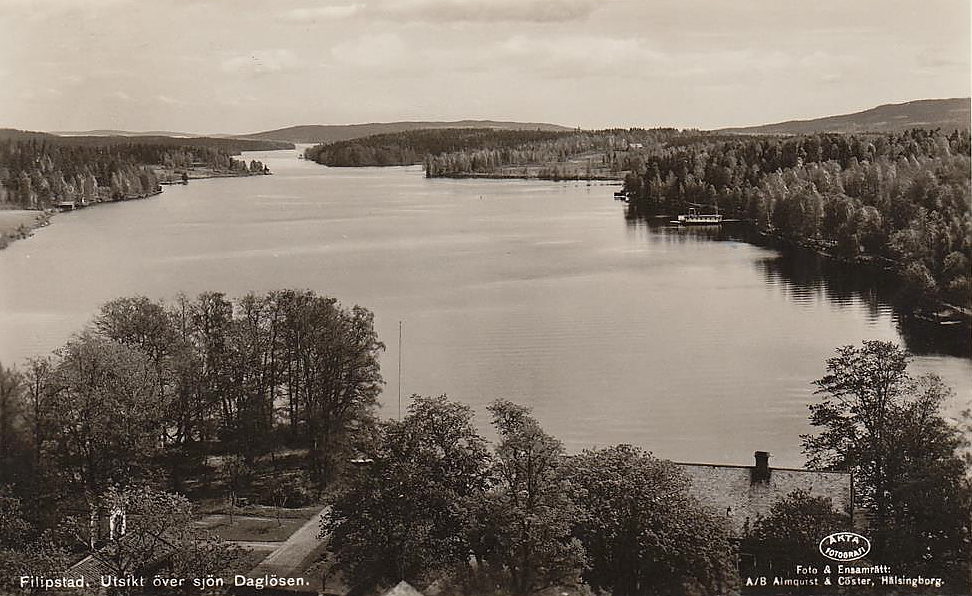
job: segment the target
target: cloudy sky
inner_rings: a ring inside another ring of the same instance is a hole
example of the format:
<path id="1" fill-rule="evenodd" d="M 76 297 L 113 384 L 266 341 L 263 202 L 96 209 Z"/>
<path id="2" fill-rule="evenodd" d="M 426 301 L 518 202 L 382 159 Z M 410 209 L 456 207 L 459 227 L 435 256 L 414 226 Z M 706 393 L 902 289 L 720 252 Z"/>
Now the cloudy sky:
<path id="1" fill-rule="evenodd" d="M 721 127 L 836 114 L 911 99 L 970 95 L 970 3 L 966 0 L 818 0 L 811 2 L 765 0 L 0 0 L 0 126 L 39 130 L 75 130 L 103 128 L 205 132 L 252 132 L 296 124 L 482 118 L 551 122 L 580 127 L 634 126 Z"/>

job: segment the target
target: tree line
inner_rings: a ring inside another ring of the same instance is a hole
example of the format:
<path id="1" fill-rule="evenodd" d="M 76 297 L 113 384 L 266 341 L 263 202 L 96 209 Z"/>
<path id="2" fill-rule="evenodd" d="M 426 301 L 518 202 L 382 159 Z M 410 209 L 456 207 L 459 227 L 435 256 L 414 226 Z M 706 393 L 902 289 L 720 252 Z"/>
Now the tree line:
<path id="1" fill-rule="evenodd" d="M 317 145 L 306 150 L 306 157 L 324 165 L 333 166 L 384 166 L 421 164 L 426 156 L 458 151 L 470 148 L 490 148 L 501 149 L 564 136 L 570 133 L 538 130 L 516 130 L 481 128 L 450 128 L 444 129 L 422 129 L 393 133 L 379 134 L 357 139 Z"/>
<path id="2" fill-rule="evenodd" d="M 624 181 L 634 210 L 648 214 L 675 214 L 693 208 L 750 219 L 763 231 L 789 242 L 810 246 L 844 260 L 877 262 L 901 272 L 911 298 L 920 305 L 935 305 L 943 301 L 966 308 L 971 307 L 972 225 L 970 178 L 970 139 L 968 131 L 943 132 L 915 129 L 900 133 L 851 135 L 819 134 L 788 138 L 744 138 L 677 144 L 643 155 Z"/>
<path id="3" fill-rule="evenodd" d="M 215 484 L 236 494 L 259 464 L 276 494 L 287 487 L 276 465 L 286 452 L 297 453 L 300 470 L 318 490 L 313 499 L 331 504 L 320 534 L 354 593 L 366 594 L 404 579 L 422 587 L 434 582 L 471 595 L 500 588 L 515 595 L 566 584 L 625 595 L 731 593 L 740 590 L 739 553 L 753 554 L 755 571 L 814 561 L 821 533 L 852 529 L 849 512 L 835 511 L 829 499 L 791 492 L 735 536 L 724 515 L 703 506 L 678 466 L 634 446 L 620 445 L 570 454 L 524 406 L 500 399 L 487 408 L 498 439 L 490 445 L 474 423 L 470 408 L 444 397 L 414 396 L 402 420 L 379 420 L 376 412 L 382 381 L 377 357 L 384 348 L 374 330 L 372 313 L 305 290 L 283 290 L 231 300 L 215 291 L 166 303 L 139 297 L 119 298 L 104 305 L 88 327 L 48 357 L 32 358 L 18 370 L 0 367 L 0 565 L 13 578 L 36 569 L 58 571 L 79 552 L 95 554 L 128 573 L 150 557 L 165 556 L 195 572 L 224 568 L 240 555 L 212 536 L 193 528 L 189 501 L 177 495 Z M 873 537 L 875 562 L 893 566 L 896 572 L 943 576 L 954 591 L 969 589 L 972 456 L 968 450 L 969 417 L 958 425 L 942 415 L 953 394 L 935 375 L 911 376 L 908 353 L 888 341 L 841 347 L 827 364 L 808 418 L 814 430 L 802 439 L 809 468 L 854 472 L 855 528 Z M 134 531 L 166 536 L 167 552 L 149 551 L 138 537 L 112 542 L 115 513 L 128 510 Z"/>
<path id="4" fill-rule="evenodd" d="M 427 156 L 424 162 L 426 177 L 456 177 L 494 174 L 504 172 L 516 173 L 520 169 L 530 166 L 538 166 L 535 177 L 550 179 L 580 179 L 592 176 L 594 168 L 617 176 L 635 166 L 630 158 L 647 147 L 655 147 L 681 134 L 674 129 L 663 128 L 659 129 L 612 129 L 596 131 L 579 131 L 562 134 L 555 138 L 537 140 L 515 146 L 498 148 L 486 146 L 469 147 L 447 153 Z M 571 158 L 589 154 L 597 162 L 569 163 Z M 699 134 L 694 131 L 685 134 Z"/>
<path id="5" fill-rule="evenodd" d="M 426 129 L 374 135 L 362 138 L 319 145 L 310 148 L 304 153 L 308 158 L 324 165 L 344 167 L 406 165 L 423 164 L 428 177 L 467 176 L 499 173 L 505 169 L 527 166 L 544 166 L 539 176 L 546 178 L 582 178 L 591 174 L 589 165 L 564 165 L 573 157 L 592 152 L 600 152 L 597 167 L 617 174 L 634 167 L 628 160 L 632 143 L 638 147 L 653 146 L 681 135 L 694 137 L 703 134 L 696 131 L 681 132 L 671 128 L 588 131 L 543 131 L 492 129 Z"/>
<path id="6" fill-rule="evenodd" d="M 25 519 L 38 529 L 56 528 L 64 517 L 84 517 L 91 548 L 104 542 L 105 493 L 147 486 L 180 494 L 192 486 L 221 481 L 233 489 L 261 455 L 291 447 L 305 451 L 304 476 L 320 488 L 335 478 L 350 457 L 356 437 L 372 423 L 381 381 L 377 357 L 383 348 L 373 329 L 373 314 L 361 307 L 343 308 L 336 300 L 307 291 L 285 290 L 231 300 L 216 292 L 167 304 L 141 297 L 123 298 L 106 303 L 90 325 L 50 356 L 30 359 L 20 370 L 0 368 L 0 486 L 10 485 L 10 496 L 22 499 Z M 215 457 L 223 462 L 222 469 L 211 470 L 208 461 Z"/>
<path id="7" fill-rule="evenodd" d="M 809 468 L 852 472 L 855 511 L 836 511 L 830 499 L 796 491 L 781 497 L 766 514 L 746 523 L 740 535 L 733 535 L 724 516 L 702 506 L 683 471 L 637 447 L 622 445 L 567 454 L 559 441 L 546 433 L 528 408 L 500 399 L 487 408 L 498 439 L 493 448 L 474 426 L 471 409 L 444 397 L 413 396 L 405 418 L 379 424 L 364 447 L 358 470 L 350 470 L 320 530 L 341 569 L 351 581 L 352 593 L 366 594 L 404 579 L 420 587 L 434 583 L 456 593 L 479 594 L 499 588 L 516 595 L 583 583 L 595 591 L 628 596 L 646 594 L 726 594 L 745 589 L 739 574 L 790 577 L 795 566 L 825 562 L 817 550 L 820 540 L 833 532 L 855 530 L 870 536 L 875 547 L 869 560 L 892 568 L 895 574 L 943 578 L 950 592 L 963 593 L 970 588 L 972 461 L 968 454 L 969 415 L 962 426 L 944 418 L 944 404 L 954 397 L 935 375 L 909 376 L 909 354 L 891 342 L 867 341 L 860 346 L 843 346 L 827 363 L 827 374 L 816 382 L 821 398 L 810 404 L 810 422 L 815 431 L 802 438 Z M 819 589 L 799 588 L 799 593 L 834 593 L 821 583 Z"/>
<path id="8" fill-rule="evenodd" d="M 194 166 L 202 166 L 218 172 L 266 173 L 264 165 L 253 160 L 249 165 L 233 157 L 224 149 L 201 143 L 180 145 L 172 143 L 152 143 L 127 139 L 124 143 L 96 137 L 94 142 L 80 142 L 77 138 L 45 136 L 40 138 L 0 140 L 0 203 L 27 209 L 48 209 L 63 201 L 84 204 L 144 197 L 159 191 L 159 170 L 184 171 Z"/>
<path id="9" fill-rule="evenodd" d="M 640 448 L 623 445 L 568 456 L 560 441 L 546 433 L 528 408 L 500 399 L 488 407 L 499 440 L 492 450 L 473 424 L 470 408 L 444 397 L 412 396 L 407 415 L 400 421 L 387 421 L 376 427 L 360 469 L 350 471 L 322 524 L 321 533 L 355 594 L 367 594 L 405 579 L 418 587 L 437 582 L 451 593 L 502 593 L 527 594 L 555 586 L 576 586 L 585 581 L 591 588 L 615 594 L 731 594 L 739 588 L 728 521 L 703 507 L 688 491 L 688 479 L 672 462 L 656 459 Z"/>

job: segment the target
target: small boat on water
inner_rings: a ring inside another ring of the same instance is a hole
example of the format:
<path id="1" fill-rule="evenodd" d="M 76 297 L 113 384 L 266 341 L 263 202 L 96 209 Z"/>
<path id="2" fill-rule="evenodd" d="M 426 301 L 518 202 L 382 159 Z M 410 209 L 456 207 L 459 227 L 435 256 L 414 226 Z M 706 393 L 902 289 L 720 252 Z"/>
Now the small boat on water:
<path id="1" fill-rule="evenodd" d="M 677 216 L 677 220 L 670 221 L 671 224 L 686 225 L 718 225 L 723 223 L 723 216 L 719 214 L 699 214 L 695 208 L 690 208 L 688 214 L 682 214 Z"/>
<path id="2" fill-rule="evenodd" d="M 623 201 L 628 201 L 628 195 L 626 191 L 616 191 L 618 192 L 614 192 L 614 200 Z"/>

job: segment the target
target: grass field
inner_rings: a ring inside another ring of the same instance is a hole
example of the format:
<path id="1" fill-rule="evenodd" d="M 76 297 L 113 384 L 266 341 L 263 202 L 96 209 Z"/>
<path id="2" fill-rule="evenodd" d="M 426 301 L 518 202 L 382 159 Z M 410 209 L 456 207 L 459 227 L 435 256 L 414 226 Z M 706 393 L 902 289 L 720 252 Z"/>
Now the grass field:
<path id="1" fill-rule="evenodd" d="M 221 538 L 228 541 L 285 541 L 298 529 L 303 526 L 309 517 L 281 517 L 279 520 L 273 517 L 254 517 L 235 515 L 231 520 L 229 516 L 223 515 L 211 515 L 202 518 L 200 525 L 214 532 Z"/>

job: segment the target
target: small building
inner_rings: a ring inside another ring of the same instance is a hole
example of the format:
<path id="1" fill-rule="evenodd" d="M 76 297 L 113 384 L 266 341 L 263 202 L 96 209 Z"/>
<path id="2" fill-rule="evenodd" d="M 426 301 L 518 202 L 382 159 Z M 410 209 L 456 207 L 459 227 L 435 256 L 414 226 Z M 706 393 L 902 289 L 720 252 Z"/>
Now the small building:
<path id="1" fill-rule="evenodd" d="M 748 521 L 751 526 L 758 517 L 768 517 L 773 505 L 795 491 L 803 491 L 811 496 L 830 498 L 835 509 L 850 516 L 853 523 L 853 479 L 850 473 L 787 468 L 770 468 L 769 463 L 770 453 L 756 450 L 754 466 L 693 463 L 676 463 L 691 480 L 691 491 L 703 504 L 721 515 L 727 515 L 736 538 L 740 536 Z"/>

